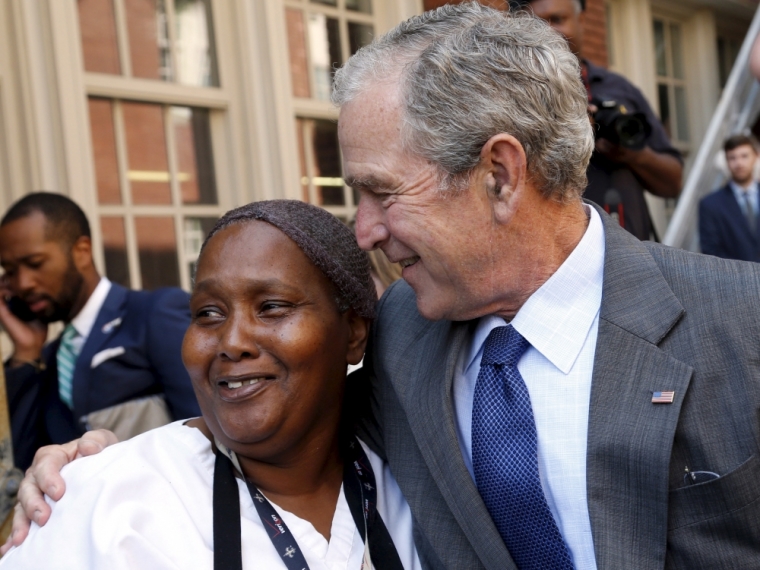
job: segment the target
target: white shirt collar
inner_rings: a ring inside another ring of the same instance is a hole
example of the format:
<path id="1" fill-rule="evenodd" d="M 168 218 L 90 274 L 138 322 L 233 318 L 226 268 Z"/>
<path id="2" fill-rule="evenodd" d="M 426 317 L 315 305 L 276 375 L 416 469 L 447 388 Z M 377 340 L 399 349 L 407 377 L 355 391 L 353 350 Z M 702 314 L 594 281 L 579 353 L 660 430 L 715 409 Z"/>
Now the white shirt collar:
<path id="1" fill-rule="evenodd" d="M 98 284 L 84 306 L 76 316 L 72 319 L 71 323 L 81 337 L 87 338 L 89 335 L 93 326 L 111 288 L 112 284 L 106 277 L 101 277 Z"/>
<path id="2" fill-rule="evenodd" d="M 601 306 L 605 244 L 601 218 L 594 208 L 586 205 L 586 210 L 589 215 L 589 225 L 580 242 L 560 267 L 525 303 L 511 322 L 515 329 L 537 350 L 564 374 L 568 374 L 579 355 Z M 473 365 L 490 331 L 494 328 L 506 324 L 503 318 L 491 315 L 480 319 L 473 336 L 466 359 L 466 370 Z"/>

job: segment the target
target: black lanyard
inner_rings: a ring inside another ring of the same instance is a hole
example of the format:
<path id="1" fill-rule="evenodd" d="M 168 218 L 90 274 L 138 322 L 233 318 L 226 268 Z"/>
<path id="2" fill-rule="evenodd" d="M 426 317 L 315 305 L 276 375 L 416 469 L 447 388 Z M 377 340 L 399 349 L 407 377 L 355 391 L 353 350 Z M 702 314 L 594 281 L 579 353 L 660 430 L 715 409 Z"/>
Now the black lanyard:
<path id="1" fill-rule="evenodd" d="M 369 536 L 369 549 L 372 563 L 376 570 L 404 570 L 397 551 L 377 509 L 377 493 L 375 477 L 369 459 L 357 439 L 353 437 L 344 448 L 344 478 L 343 491 L 351 513 L 363 541 Z M 223 453 L 217 450 L 214 476 L 213 493 L 214 570 L 242 570 L 240 507 L 238 489 L 231 460 Z M 276 550 L 289 570 L 308 570 L 308 565 L 300 548 L 285 523 L 271 504 L 253 483 L 247 482 L 248 489 L 261 520 Z"/>

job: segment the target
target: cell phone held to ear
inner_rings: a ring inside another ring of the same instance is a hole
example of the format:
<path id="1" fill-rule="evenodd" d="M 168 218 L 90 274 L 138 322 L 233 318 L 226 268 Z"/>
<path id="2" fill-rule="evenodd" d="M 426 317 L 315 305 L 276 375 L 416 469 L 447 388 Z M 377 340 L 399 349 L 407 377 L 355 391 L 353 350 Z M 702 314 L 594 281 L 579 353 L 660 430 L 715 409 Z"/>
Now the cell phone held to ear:
<path id="1" fill-rule="evenodd" d="M 28 322 L 37 320 L 37 316 L 30 310 L 28 306 L 21 298 L 13 296 L 5 299 L 5 301 L 11 313 L 24 322 Z"/>

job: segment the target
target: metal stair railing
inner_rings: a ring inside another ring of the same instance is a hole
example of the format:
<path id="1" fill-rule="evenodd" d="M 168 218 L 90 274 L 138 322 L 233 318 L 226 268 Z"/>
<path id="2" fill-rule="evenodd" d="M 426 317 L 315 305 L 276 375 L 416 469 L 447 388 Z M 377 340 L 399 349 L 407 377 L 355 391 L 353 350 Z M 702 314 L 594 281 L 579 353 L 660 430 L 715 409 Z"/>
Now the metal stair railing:
<path id="1" fill-rule="evenodd" d="M 701 198 L 725 183 L 726 177 L 716 158 L 720 157 L 724 140 L 729 136 L 749 130 L 760 112 L 760 85 L 749 70 L 749 59 L 752 46 L 760 31 L 760 8 L 758 8 L 748 31 L 694 162 L 680 196 L 672 218 L 663 239 L 664 244 L 693 251 L 699 251 L 699 243 L 697 227 L 698 215 L 698 205 Z"/>

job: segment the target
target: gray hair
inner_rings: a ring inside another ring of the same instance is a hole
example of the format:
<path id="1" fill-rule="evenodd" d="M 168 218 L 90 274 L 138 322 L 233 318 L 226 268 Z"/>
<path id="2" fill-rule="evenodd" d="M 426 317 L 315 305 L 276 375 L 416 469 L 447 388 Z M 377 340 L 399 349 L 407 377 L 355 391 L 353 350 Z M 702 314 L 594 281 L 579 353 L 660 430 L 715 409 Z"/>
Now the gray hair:
<path id="1" fill-rule="evenodd" d="M 544 195 L 563 201 L 578 199 L 586 185 L 586 168 L 594 147 L 594 137 L 587 113 L 587 94 L 582 84 L 577 58 L 568 50 L 565 40 L 542 20 L 524 12 L 506 13 L 471 2 L 448 5 L 409 19 L 360 50 L 336 73 L 332 99 L 340 107 L 380 82 L 398 82 L 402 103 L 402 138 L 407 149 L 433 163 L 451 179 L 464 177 L 478 165 L 482 146 L 497 133 L 510 133 L 521 143 L 526 153 L 528 172 Z"/>

